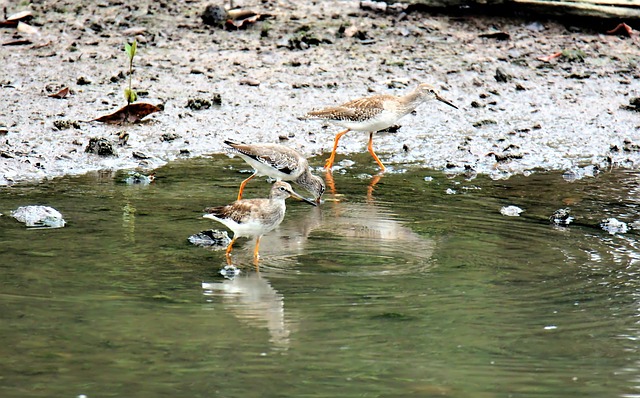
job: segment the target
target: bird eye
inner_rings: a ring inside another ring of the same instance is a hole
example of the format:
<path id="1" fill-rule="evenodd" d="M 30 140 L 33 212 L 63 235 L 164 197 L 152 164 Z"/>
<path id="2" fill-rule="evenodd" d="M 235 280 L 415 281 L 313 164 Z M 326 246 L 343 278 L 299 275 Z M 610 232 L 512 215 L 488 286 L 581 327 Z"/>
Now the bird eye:
<path id="1" fill-rule="evenodd" d="M 278 189 L 284 192 L 286 191 L 286 188 L 285 187 L 281 187 Z"/>
<path id="2" fill-rule="evenodd" d="M 429 93 L 434 94 L 435 94 L 435 90 L 433 89 L 429 89 Z"/>

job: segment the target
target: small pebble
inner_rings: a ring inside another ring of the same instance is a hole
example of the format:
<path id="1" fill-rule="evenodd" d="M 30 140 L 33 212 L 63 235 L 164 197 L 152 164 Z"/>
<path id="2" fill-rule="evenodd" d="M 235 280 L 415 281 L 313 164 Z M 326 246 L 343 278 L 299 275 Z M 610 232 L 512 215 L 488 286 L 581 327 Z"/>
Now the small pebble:
<path id="1" fill-rule="evenodd" d="M 501 214 L 507 216 L 516 217 L 520 215 L 524 210 L 516 206 L 510 205 L 512 206 L 506 206 L 501 208 L 500 211 Z"/>

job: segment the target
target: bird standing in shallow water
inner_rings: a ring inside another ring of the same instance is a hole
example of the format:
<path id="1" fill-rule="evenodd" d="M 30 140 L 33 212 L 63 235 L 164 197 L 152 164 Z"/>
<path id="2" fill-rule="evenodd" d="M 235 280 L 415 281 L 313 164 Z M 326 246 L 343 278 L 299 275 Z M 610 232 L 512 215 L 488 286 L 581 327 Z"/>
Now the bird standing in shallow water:
<path id="1" fill-rule="evenodd" d="M 288 183 L 279 180 L 272 186 L 269 198 L 238 200 L 225 206 L 205 208 L 203 217 L 215 220 L 223 224 L 233 231 L 233 237 L 225 252 L 227 263 L 232 265 L 230 255 L 234 242 L 241 237 L 257 237 L 254 252 L 254 261 L 256 265 L 259 257 L 259 247 L 261 236 L 276 228 L 283 220 L 286 208 L 285 199 L 292 197 L 316 206 L 316 203 L 305 198 L 296 193 Z"/>
<path id="2" fill-rule="evenodd" d="M 243 191 L 247 182 L 257 176 L 262 175 L 285 181 L 293 181 L 307 190 L 314 195 L 315 203 L 319 203 L 325 189 L 324 181 L 319 177 L 311 174 L 308 162 L 300 153 L 293 149 L 282 145 L 266 143 L 256 144 L 251 145 L 236 143 L 226 139 L 224 143 L 232 148 L 231 152 L 237 154 L 246 162 L 253 167 L 254 173 L 241 183 L 238 195 L 238 200 L 242 199 Z"/>
<path id="3" fill-rule="evenodd" d="M 325 169 L 330 170 L 334 162 L 337 147 L 340 138 L 351 130 L 369 132 L 368 150 L 383 172 L 385 167 L 373 150 L 372 138 L 374 133 L 394 125 L 399 119 L 415 110 L 421 103 L 431 99 L 435 99 L 457 109 L 453 104 L 439 95 L 432 85 L 421 83 L 416 89 L 404 96 L 397 96 L 382 94 L 353 100 L 338 106 L 323 109 L 309 112 L 299 119 L 308 119 L 327 120 L 347 129 L 335 135 L 333 151 L 325 164 Z"/>

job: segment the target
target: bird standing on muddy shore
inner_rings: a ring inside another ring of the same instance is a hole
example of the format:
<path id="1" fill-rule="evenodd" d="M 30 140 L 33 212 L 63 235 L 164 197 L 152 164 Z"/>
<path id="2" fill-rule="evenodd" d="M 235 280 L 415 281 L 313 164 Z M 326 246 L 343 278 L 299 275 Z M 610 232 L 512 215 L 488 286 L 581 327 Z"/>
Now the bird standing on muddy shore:
<path id="1" fill-rule="evenodd" d="M 269 198 L 251 199 L 238 200 L 225 206 L 205 208 L 203 217 L 215 220 L 223 224 L 233 231 L 233 237 L 226 249 L 225 254 L 228 265 L 232 265 L 231 256 L 232 246 L 239 237 L 257 237 L 254 252 L 254 262 L 256 266 L 259 258 L 259 248 L 261 236 L 276 228 L 282 221 L 286 212 L 285 200 L 290 196 L 316 206 L 315 202 L 309 200 L 296 193 L 288 183 L 279 181 L 272 185 Z"/>
<path id="2" fill-rule="evenodd" d="M 311 174 L 309 164 L 307 160 L 300 153 L 293 149 L 282 145 L 266 143 L 254 144 L 248 144 L 236 143 L 226 139 L 224 143 L 230 147 L 230 152 L 238 155 L 246 162 L 253 167 L 254 173 L 241 183 L 237 199 L 242 199 L 243 192 L 247 182 L 257 176 L 261 175 L 284 181 L 292 181 L 301 186 L 311 193 L 318 205 L 325 190 L 325 184 L 321 177 Z"/>
<path id="3" fill-rule="evenodd" d="M 373 150 L 373 133 L 385 129 L 395 124 L 399 119 L 415 110 L 422 103 L 431 99 L 435 99 L 457 109 L 451 102 L 441 97 L 434 87 L 426 83 L 418 84 L 416 89 L 403 96 L 396 96 L 385 94 L 371 96 L 350 101 L 338 106 L 331 107 L 309 112 L 299 119 L 304 120 L 311 119 L 328 121 L 347 129 L 336 134 L 333 149 L 325 164 L 325 169 L 330 170 L 334 162 L 336 151 L 340 138 L 351 130 L 369 132 L 368 150 L 381 169 L 381 171 L 385 171 L 385 167 Z"/>

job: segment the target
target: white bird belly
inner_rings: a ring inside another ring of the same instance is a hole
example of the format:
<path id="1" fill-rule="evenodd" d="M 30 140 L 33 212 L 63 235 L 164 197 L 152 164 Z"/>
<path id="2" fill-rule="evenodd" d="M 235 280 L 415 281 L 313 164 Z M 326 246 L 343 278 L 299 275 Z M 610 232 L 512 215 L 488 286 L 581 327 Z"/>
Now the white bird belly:
<path id="1" fill-rule="evenodd" d="M 212 215 L 207 214 L 202 217 L 206 218 L 210 218 L 223 224 L 234 232 L 233 238 L 241 237 L 245 237 L 249 238 L 255 236 L 262 235 L 274 229 L 281 221 L 271 225 L 272 224 L 267 225 L 255 220 L 240 224 L 230 219 L 222 219 Z"/>
<path id="2" fill-rule="evenodd" d="M 262 162 L 250 157 L 240 154 L 239 154 L 243 159 L 257 171 L 259 176 L 268 176 L 274 178 L 278 180 L 289 181 L 293 181 L 298 178 L 300 173 L 293 175 L 284 173 L 272 167 L 268 164 Z"/>
<path id="3" fill-rule="evenodd" d="M 362 121 L 346 121 L 348 120 L 333 121 L 337 124 L 355 131 L 377 131 L 385 129 L 396 123 L 399 118 L 396 113 L 385 110 L 373 118 Z"/>

